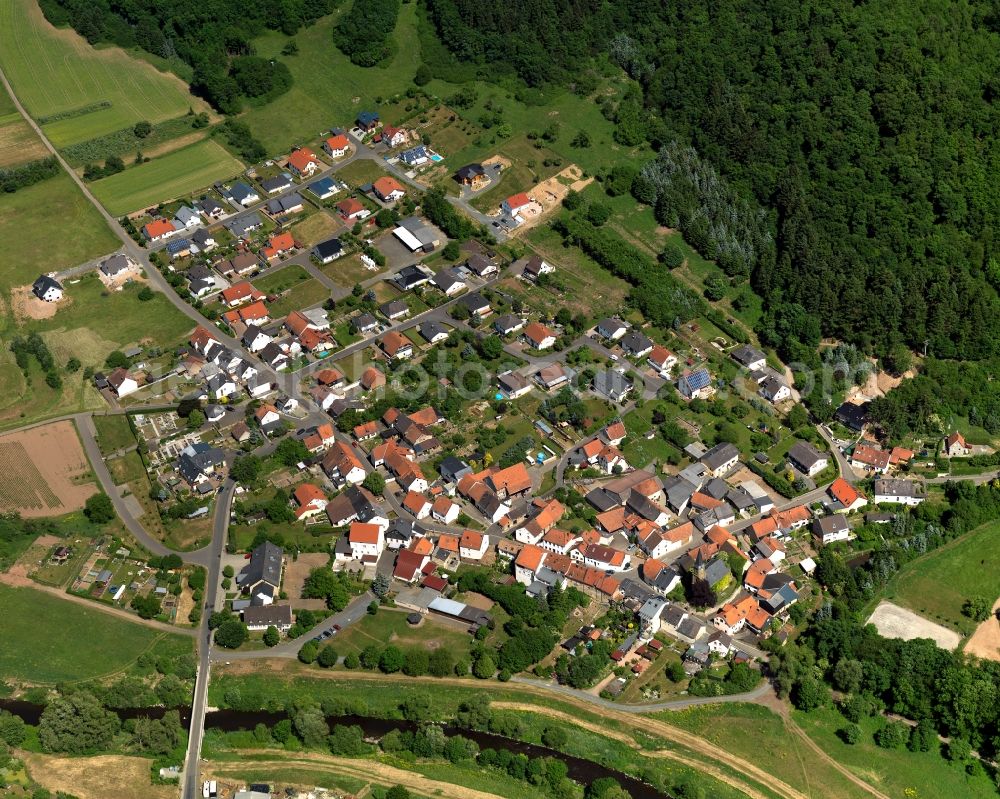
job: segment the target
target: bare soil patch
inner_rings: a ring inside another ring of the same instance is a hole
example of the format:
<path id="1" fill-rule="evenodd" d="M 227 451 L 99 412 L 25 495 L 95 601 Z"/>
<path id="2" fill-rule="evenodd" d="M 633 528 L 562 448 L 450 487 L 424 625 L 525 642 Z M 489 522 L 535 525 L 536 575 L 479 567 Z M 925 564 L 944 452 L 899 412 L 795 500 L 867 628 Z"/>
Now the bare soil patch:
<path id="1" fill-rule="evenodd" d="M 112 755 L 79 758 L 59 757 L 30 753 L 22 753 L 24 760 L 33 779 L 52 792 L 60 791 L 71 794 L 81 799 L 172 799 L 177 793 L 176 787 L 152 785 L 150 775 L 150 761 L 143 758 Z"/>
<path id="2" fill-rule="evenodd" d="M 875 625 L 880 634 L 888 638 L 907 640 L 926 638 L 933 640 L 941 649 L 954 650 L 962 639 L 959 634 L 924 618 L 913 612 L 891 603 L 882 601 L 872 614 L 868 621 Z"/>
<path id="3" fill-rule="evenodd" d="M 526 215 L 522 212 L 525 221 L 513 232 L 518 234 L 537 225 L 555 209 L 559 208 L 566 195 L 571 191 L 580 192 L 593 182 L 594 178 L 583 178 L 583 172 L 579 166 L 571 164 L 558 173 L 540 183 L 530 190 L 529 195 L 539 208 L 533 213 Z"/>
<path id="4" fill-rule="evenodd" d="M 965 645 L 964 652 L 983 659 L 1000 661 L 1000 621 L 997 617 L 997 612 L 1000 608 L 1000 598 L 994 604 L 990 617 L 980 624 Z"/>
<path id="5" fill-rule="evenodd" d="M 0 169 L 20 165 L 46 157 L 48 152 L 44 145 L 23 119 L 15 114 L 17 118 L 0 125 Z"/>
<path id="6" fill-rule="evenodd" d="M 512 163 L 509 159 L 501 155 L 495 155 L 483 161 L 481 165 L 485 168 L 489 168 L 490 166 L 499 165 L 501 166 L 501 172 L 511 167 Z"/>
<path id="7" fill-rule="evenodd" d="M 38 298 L 33 294 L 30 286 L 14 287 L 11 292 L 12 306 L 14 317 L 19 320 L 42 320 L 51 318 L 56 315 L 58 310 L 71 302 L 71 298 L 64 295 L 63 299 L 57 302 L 46 302 Z"/>
<path id="8" fill-rule="evenodd" d="M 69 421 L 61 421 L 0 436 L 0 458 L 7 466 L 0 475 L 0 510 L 19 513 L 26 518 L 61 515 L 83 508 L 86 500 L 98 490 L 74 425 Z"/>
<path id="9" fill-rule="evenodd" d="M 324 553 L 300 553 L 297 559 L 288 558 L 285 567 L 283 588 L 291 601 L 301 600 L 303 584 L 310 571 L 318 567 L 326 565 L 329 561 L 329 556 Z M 296 607 L 304 607 L 300 602 L 296 602 Z M 322 607 L 324 601 L 320 600 L 320 604 Z"/>

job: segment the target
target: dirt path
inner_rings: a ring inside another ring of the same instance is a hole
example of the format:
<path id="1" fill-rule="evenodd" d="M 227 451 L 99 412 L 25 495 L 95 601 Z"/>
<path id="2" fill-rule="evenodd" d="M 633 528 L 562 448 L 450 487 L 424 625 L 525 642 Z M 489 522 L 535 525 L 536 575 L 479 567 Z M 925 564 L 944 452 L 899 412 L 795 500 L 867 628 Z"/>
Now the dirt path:
<path id="1" fill-rule="evenodd" d="M 358 779 L 365 779 L 383 786 L 401 784 L 420 795 L 440 797 L 447 799 L 502 799 L 501 796 L 446 782 L 430 779 L 414 772 L 396 768 L 370 759 L 362 760 L 311 753 L 297 753 L 293 756 L 271 761 L 248 760 L 241 764 L 221 763 L 217 765 L 209 764 L 205 770 L 215 776 L 236 775 L 250 767 L 263 769 L 284 770 L 292 766 L 299 766 Z M 240 754 L 251 756 L 269 752 L 267 750 L 238 750 Z M 234 772 L 223 771 L 227 768 L 238 770 Z"/>
<path id="2" fill-rule="evenodd" d="M 808 735 L 791 717 L 786 708 L 781 714 L 788 728 L 801 739 L 803 743 L 821 759 L 844 776 L 848 780 L 877 799 L 891 799 L 887 795 L 877 789 L 869 783 L 862 779 L 831 757 L 814 741 Z"/>
<path id="3" fill-rule="evenodd" d="M 669 759 L 698 770 L 739 791 L 752 799 L 767 799 L 767 796 L 752 786 L 713 766 L 702 763 L 695 764 L 683 754 L 666 749 L 654 750 L 644 749 L 636 743 L 633 737 L 621 732 L 612 730 L 592 722 L 587 722 L 569 714 L 550 708 L 525 703 L 507 702 L 494 702 L 490 705 L 496 708 L 535 713 L 567 722 L 608 738 L 619 741 L 648 757 Z"/>
<path id="4" fill-rule="evenodd" d="M 151 619 L 146 620 L 126 611 L 68 593 L 60 589 L 39 584 L 27 578 L 20 570 L 0 573 L 0 583 L 17 588 L 26 588 L 47 593 L 58 598 L 84 606 L 90 609 L 105 613 L 136 624 L 140 624 L 161 632 L 193 636 L 196 631 L 192 629 L 185 629 Z"/>

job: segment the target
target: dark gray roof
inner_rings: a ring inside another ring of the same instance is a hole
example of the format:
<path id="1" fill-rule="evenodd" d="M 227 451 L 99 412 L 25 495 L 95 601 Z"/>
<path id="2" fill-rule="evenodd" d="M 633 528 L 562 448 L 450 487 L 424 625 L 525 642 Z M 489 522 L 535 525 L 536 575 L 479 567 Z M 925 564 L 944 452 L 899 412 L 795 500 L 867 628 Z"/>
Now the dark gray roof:
<path id="1" fill-rule="evenodd" d="M 622 395 L 632 388 L 633 384 L 625 373 L 611 369 L 603 369 L 596 373 L 593 380 L 593 387 L 596 392 L 610 398 L 617 397 Z"/>
<path id="2" fill-rule="evenodd" d="M 263 222 L 258 212 L 254 211 L 249 213 L 238 216 L 225 222 L 224 225 L 234 236 L 239 237 L 250 231 L 261 227 Z"/>
<path id="3" fill-rule="evenodd" d="M 728 576 L 731 576 L 731 571 L 728 564 L 722 558 L 714 558 L 707 566 L 705 570 L 705 578 L 711 588 L 718 584 Z"/>
<path id="4" fill-rule="evenodd" d="M 622 348 L 628 353 L 635 354 L 649 350 L 653 345 L 653 341 L 643 334 L 635 330 L 631 330 L 622 338 L 621 343 Z"/>
<path id="5" fill-rule="evenodd" d="M 275 587 L 280 585 L 281 568 L 283 553 L 282 549 L 270 542 L 264 542 L 251 552 L 250 562 L 241 572 L 239 581 L 240 585 L 252 587 L 260 582 L 265 582 Z"/>
<path id="6" fill-rule="evenodd" d="M 281 604 L 273 603 L 266 605 L 247 607 L 243 612 L 243 621 L 249 626 L 267 626 L 286 627 L 292 624 L 292 607 L 288 604 Z"/>
<path id="7" fill-rule="evenodd" d="M 463 475 L 472 473 L 471 467 L 466 463 L 453 455 L 449 455 L 444 458 L 439 465 L 438 469 L 443 478 L 450 482 L 457 482 Z"/>
<path id="8" fill-rule="evenodd" d="M 130 261 L 124 254 L 118 253 L 108 257 L 102 263 L 100 268 L 102 272 L 110 277 L 114 276 L 120 272 L 130 267 Z"/>
<path id="9" fill-rule="evenodd" d="M 46 291 L 52 288 L 62 290 L 62 285 L 52 277 L 43 274 L 38 277 L 32 286 L 33 293 L 40 298 L 44 295 Z"/>
<path id="10" fill-rule="evenodd" d="M 363 331 L 371 329 L 378 326 L 378 321 L 371 313 L 363 313 L 351 319 L 351 326 L 356 331 Z"/>
<path id="11" fill-rule="evenodd" d="M 479 312 L 489 308 L 489 303 L 480 293 L 471 293 L 461 297 L 458 302 L 466 307 L 472 313 Z"/>
<path id="12" fill-rule="evenodd" d="M 749 345 L 744 345 L 732 351 L 731 357 L 739 363 L 745 366 L 765 358 L 764 353 L 757 349 Z"/>
<path id="13" fill-rule="evenodd" d="M 810 470 L 815 464 L 822 460 L 827 459 L 827 454 L 818 452 L 810 443 L 803 441 L 796 441 L 788 452 L 788 458 L 806 471 Z"/>
<path id="14" fill-rule="evenodd" d="M 268 192 L 274 192 L 288 187 L 292 185 L 292 182 L 287 178 L 282 175 L 264 179 L 260 181 L 260 185 Z"/>
<path id="15" fill-rule="evenodd" d="M 445 268 L 436 273 L 431 280 L 435 286 L 447 293 L 447 291 L 457 284 L 464 283 L 453 268 Z"/>
<path id="16" fill-rule="evenodd" d="M 445 326 L 438 322 L 433 320 L 429 320 L 421 323 L 417 328 L 421 336 L 430 341 L 437 335 L 443 333 L 447 334 L 448 330 Z"/>
<path id="17" fill-rule="evenodd" d="M 521 318 L 513 314 L 506 314 L 498 317 L 494 322 L 493 326 L 499 333 L 504 334 L 516 330 L 524 324 Z"/>
<path id="18" fill-rule="evenodd" d="M 677 510 L 689 501 L 696 489 L 694 485 L 682 477 L 676 476 L 672 476 L 664 479 L 663 486 L 667 502 L 670 507 Z"/>
<path id="19" fill-rule="evenodd" d="M 409 313 L 409 307 L 403 300 L 393 300 L 380 305 L 379 309 L 382 314 L 389 318 Z"/>
<path id="20" fill-rule="evenodd" d="M 714 446 L 702 456 L 701 461 L 708 469 L 714 471 L 735 457 L 739 458 L 739 450 L 732 444 L 728 442 L 724 442 Z"/>

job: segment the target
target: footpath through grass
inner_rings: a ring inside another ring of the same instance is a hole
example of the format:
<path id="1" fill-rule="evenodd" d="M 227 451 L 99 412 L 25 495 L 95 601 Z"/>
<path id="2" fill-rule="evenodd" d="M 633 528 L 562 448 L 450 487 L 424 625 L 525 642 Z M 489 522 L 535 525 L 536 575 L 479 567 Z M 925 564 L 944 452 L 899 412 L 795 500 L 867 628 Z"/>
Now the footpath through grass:
<path id="1" fill-rule="evenodd" d="M 962 605 L 967 599 L 982 596 L 992 604 L 1000 594 L 1000 520 L 985 525 L 906 565 L 892 580 L 885 593 L 885 598 L 909 608 L 929 619 L 968 635 L 975 630 L 977 623 L 961 613 Z"/>
<path id="2" fill-rule="evenodd" d="M 128 667 L 144 652 L 163 646 L 176 650 L 191 646 L 189 639 L 160 632 L 137 623 L 126 621 L 96 609 L 91 609 L 30 588 L 14 588 L 0 584 L 0 617 L 3 621 L 3 644 L 0 648 L 0 677 L 9 677 L 33 683 L 51 683 L 86 680 L 112 674 Z"/>

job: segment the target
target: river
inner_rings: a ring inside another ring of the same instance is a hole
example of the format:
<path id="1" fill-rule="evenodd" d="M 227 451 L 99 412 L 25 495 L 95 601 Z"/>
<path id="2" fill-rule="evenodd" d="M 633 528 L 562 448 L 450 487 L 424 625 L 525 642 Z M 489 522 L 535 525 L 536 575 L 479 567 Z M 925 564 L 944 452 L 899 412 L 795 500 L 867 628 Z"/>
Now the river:
<path id="1" fill-rule="evenodd" d="M 447 736 L 462 735 L 476 742 L 480 748 L 502 749 L 531 757 L 554 757 L 566 764 L 570 778 L 583 785 L 588 785 L 596 779 L 610 777 L 615 779 L 636 799 L 669 799 L 668 795 L 633 777 L 589 760 L 576 757 L 539 745 L 523 742 L 486 732 L 470 730 L 444 724 L 443 730 Z M 288 717 L 285 712 L 216 710 L 205 715 L 205 729 L 229 732 L 252 730 L 260 723 L 270 728 Z M 326 717 L 330 725 L 359 726 L 367 739 L 379 739 L 393 730 L 414 731 L 420 726 L 416 722 L 351 715 Z M 38 725 L 44 705 L 13 699 L 0 699 L 0 710 L 7 710 L 32 725 Z M 168 711 L 165 707 L 122 709 L 115 711 L 123 721 L 140 717 L 160 718 Z M 189 722 L 189 708 L 179 708 L 182 722 L 186 727 Z"/>

